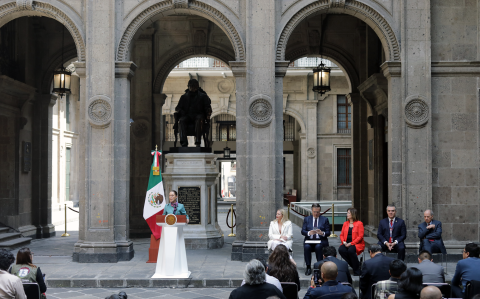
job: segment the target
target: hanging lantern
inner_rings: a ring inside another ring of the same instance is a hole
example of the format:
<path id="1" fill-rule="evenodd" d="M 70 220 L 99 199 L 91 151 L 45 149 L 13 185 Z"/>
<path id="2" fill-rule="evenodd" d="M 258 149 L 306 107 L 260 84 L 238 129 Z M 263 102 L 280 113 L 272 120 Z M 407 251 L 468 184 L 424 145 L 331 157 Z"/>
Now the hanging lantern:
<path id="1" fill-rule="evenodd" d="M 70 94 L 71 92 L 70 85 L 71 87 L 71 72 L 70 72 L 63 67 L 61 67 L 59 71 L 54 71 L 53 89 L 53 93 L 54 92 L 58 93 L 61 98 L 64 94 Z"/>
<path id="2" fill-rule="evenodd" d="M 321 61 L 320 65 L 316 68 L 313 69 L 314 80 L 313 89 L 314 92 L 318 92 L 321 96 L 322 95 L 331 90 L 330 83 L 330 75 L 331 69 L 329 68 Z"/>
<path id="3" fill-rule="evenodd" d="M 229 159 L 230 157 L 230 149 L 228 146 L 224 148 L 224 158 Z"/>

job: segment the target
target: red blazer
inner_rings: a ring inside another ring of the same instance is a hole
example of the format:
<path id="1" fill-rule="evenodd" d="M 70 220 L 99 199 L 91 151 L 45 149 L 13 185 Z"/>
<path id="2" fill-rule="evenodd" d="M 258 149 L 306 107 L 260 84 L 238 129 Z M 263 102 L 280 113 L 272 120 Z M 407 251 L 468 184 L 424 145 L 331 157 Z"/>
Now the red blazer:
<path id="1" fill-rule="evenodd" d="M 355 221 L 353 224 L 352 236 L 352 240 L 351 245 L 355 245 L 356 247 L 356 251 L 357 255 L 364 251 L 365 247 L 364 236 L 364 227 L 362 222 L 360 221 Z M 341 243 L 345 242 L 347 238 L 348 234 L 349 227 L 350 221 L 345 221 L 347 222 L 344 222 L 340 236 Z"/>

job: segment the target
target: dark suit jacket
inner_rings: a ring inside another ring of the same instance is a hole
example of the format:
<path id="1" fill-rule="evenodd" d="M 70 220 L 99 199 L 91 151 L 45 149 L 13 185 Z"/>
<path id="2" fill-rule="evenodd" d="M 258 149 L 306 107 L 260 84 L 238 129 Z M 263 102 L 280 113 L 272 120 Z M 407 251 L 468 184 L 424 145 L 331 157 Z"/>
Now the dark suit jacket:
<path id="1" fill-rule="evenodd" d="M 426 222 L 422 222 L 422 223 L 418 225 L 418 236 L 420 239 L 420 250 L 424 250 L 422 248 L 422 240 L 425 239 L 430 240 L 434 240 L 433 243 L 435 243 L 441 250 L 443 254 L 446 254 L 446 249 L 445 247 L 441 236 L 442 232 L 442 224 L 441 222 L 436 220 L 432 220 L 432 224 L 434 224 L 436 228 L 432 229 L 428 229 L 427 231 L 427 224 Z"/>
<path id="2" fill-rule="evenodd" d="M 282 299 L 287 299 L 283 294 L 278 288 L 271 284 L 267 283 L 257 285 L 250 285 L 246 284 L 234 290 L 230 294 L 229 299 L 242 299 L 246 298 L 253 299 L 265 299 L 271 296 L 276 296 Z"/>
<path id="3" fill-rule="evenodd" d="M 321 216 L 318 219 L 318 223 L 317 227 L 322 231 L 325 232 L 325 236 L 320 236 L 320 238 L 322 246 L 329 246 L 328 239 L 327 237 L 330 236 L 330 225 L 328 219 L 328 218 Z M 308 236 L 308 232 L 312 230 L 313 230 L 313 216 L 308 216 L 304 218 L 303 226 L 302 227 L 301 234 L 305 236 L 305 240 L 311 240 L 310 236 Z"/>
<path id="4" fill-rule="evenodd" d="M 390 278 L 389 269 L 390 262 L 395 260 L 380 253 L 369 260 L 367 260 L 363 263 L 361 276 L 360 277 L 360 290 L 362 299 L 371 299 L 371 286 L 379 281 L 383 280 L 387 280 Z"/>
<path id="5" fill-rule="evenodd" d="M 458 286 L 462 283 L 465 291 L 466 282 L 473 280 L 479 280 L 480 274 L 480 258 L 471 257 L 461 260 L 457 263 L 455 273 L 452 279 L 451 286 Z"/>
<path id="6" fill-rule="evenodd" d="M 320 287 L 313 288 L 309 287 L 306 294 L 305 293 L 304 299 L 314 299 L 318 298 L 333 299 L 340 299 L 346 293 L 351 293 L 349 292 L 356 293 L 350 286 L 343 285 L 337 281 L 327 281 Z"/>
<path id="7" fill-rule="evenodd" d="M 444 283 L 445 281 L 444 275 L 444 271 L 443 267 L 434 263 L 429 260 L 426 259 L 419 264 L 414 266 L 415 267 L 419 269 L 422 273 L 423 277 L 423 283 Z"/>
<path id="8" fill-rule="evenodd" d="M 398 241 L 398 243 L 403 243 L 406 238 L 406 226 L 404 220 L 397 217 L 395 220 L 392 233 L 392 241 Z M 379 240 L 378 244 L 383 245 L 385 241 L 389 242 L 388 241 L 390 237 L 389 219 L 388 217 L 381 220 L 379 224 L 378 233 L 377 231 L 377 236 Z"/>
<path id="9" fill-rule="evenodd" d="M 340 282 L 347 282 L 351 284 L 352 284 L 352 278 L 350 272 L 349 273 L 348 263 L 344 261 L 340 260 L 335 257 L 330 256 L 322 260 L 315 263 L 314 265 L 314 269 L 321 269 L 321 265 L 325 262 L 329 261 L 333 262 L 337 265 L 338 271 L 337 279 L 336 280 Z"/>

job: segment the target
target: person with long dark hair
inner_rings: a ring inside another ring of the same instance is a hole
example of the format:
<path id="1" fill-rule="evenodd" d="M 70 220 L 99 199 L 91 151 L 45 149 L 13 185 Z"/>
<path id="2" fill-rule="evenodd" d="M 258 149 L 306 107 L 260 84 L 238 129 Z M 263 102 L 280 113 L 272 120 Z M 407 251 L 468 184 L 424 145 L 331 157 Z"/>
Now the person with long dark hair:
<path id="1" fill-rule="evenodd" d="M 398 289 L 397 293 L 389 296 L 388 299 L 420 299 L 420 294 L 423 288 L 424 288 L 423 283 L 423 273 L 417 268 L 413 267 L 408 269 L 400 276 L 400 280 L 398 282 Z"/>
<path id="2" fill-rule="evenodd" d="M 286 247 L 280 243 L 273 251 L 268 260 L 268 274 L 276 278 L 281 282 L 295 282 L 299 291 L 300 289 L 300 285 L 299 276 L 296 267 L 289 254 L 287 247 Z"/>
<path id="3" fill-rule="evenodd" d="M 17 252 L 16 263 L 9 272 L 23 280 L 21 281 L 27 280 L 34 283 L 37 283 L 39 286 L 42 298 L 45 299 L 46 297 L 45 293 L 47 290 L 43 275 L 39 267 L 33 264 L 33 252 L 31 252 L 29 248 L 24 247 Z"/>

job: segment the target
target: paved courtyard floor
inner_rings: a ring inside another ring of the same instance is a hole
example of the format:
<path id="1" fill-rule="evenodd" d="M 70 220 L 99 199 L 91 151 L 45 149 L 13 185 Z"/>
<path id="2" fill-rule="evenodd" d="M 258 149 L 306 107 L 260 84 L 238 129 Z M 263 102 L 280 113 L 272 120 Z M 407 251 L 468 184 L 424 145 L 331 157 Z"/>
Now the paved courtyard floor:
<path id="1" fill-rule="evenodd" d="M 238 287 L 243 279 L 243 273 L 246 263 L 230 259 L 233 237 L 228 237 L 229 230 L 225 223 L 226 214 L 219 214 L 218 218 L 225 235 L 225 244 L 223 248 L 212 250 L 187 250 L 188 269 L 193 273 L 189 279 L 150 279 L 155 270 L 155 264 L 147 264 L 148 255 L 149 239 L 133 239 L 135 254 L 134 258 L 129 262 L 88 264 L 72 262 L 72 254 L 74 245 L 78 238 L 78 224 L 68 223 L 70 237 L 59 237 L 64 232 L 58 227 L 57 236 L 49 239 L 33 240 L 29 247 L 34 253 L 34 263 L 39 266 L 46 275 L 46 283 L 49 288 L 47 294 L 49 298 L 103 298 L 124 289 L 130 298 L 227 298 L 233 288 Z M 299 294 L 302 299 L 309 285 L 309 277 L 304 275 L 305 267 L 303 260 L 303 237 L 300 232 L 301 228 L 294 224 L 294 243 L 293 247 L 294 255 L 301 281 L 302 289 Z M 446 278 L 450 281 L 455 269 L 455 263 L 449 263 Z M 338 238 L 331 238 L 330 245 L 338 247 L 340 243 Z M 358 277 L 353 275 L 354 285 L 358 290 Z"/>

